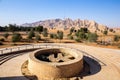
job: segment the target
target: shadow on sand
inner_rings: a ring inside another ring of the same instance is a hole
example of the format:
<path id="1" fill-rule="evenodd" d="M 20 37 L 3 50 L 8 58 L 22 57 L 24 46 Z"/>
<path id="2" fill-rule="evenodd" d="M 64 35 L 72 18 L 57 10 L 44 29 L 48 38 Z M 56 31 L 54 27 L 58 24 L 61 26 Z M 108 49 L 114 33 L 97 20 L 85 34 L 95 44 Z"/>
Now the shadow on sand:
<path id="1" fill-rule="evenodd" d="M 10 77 L 0 77 L 0 80 L 29 80 L 23 76 L 12 76 Z M 32 77 L 31 75 L 30 77 Z"/>
<path id="2" fill-rule="evenodd" d="M 80 77 L 82 80 L 85 76 L 89 76 L 97 73 L 101 70 L 101 65 L 95 60 L 89 57 L 85 56 L 83 57 L 84 61 L 84 66 L 83 71 L 78 75 L 74 77 Z"/>

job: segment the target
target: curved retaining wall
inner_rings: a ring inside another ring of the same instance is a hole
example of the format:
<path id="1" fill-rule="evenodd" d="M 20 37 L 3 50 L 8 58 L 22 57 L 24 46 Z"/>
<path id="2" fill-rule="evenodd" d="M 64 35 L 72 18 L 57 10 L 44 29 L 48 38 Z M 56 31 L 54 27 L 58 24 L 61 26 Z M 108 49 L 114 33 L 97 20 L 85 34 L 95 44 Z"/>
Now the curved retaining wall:
<path id="1" fill-rule="evenodd" d="M 38 77 L 38 79 L 43 79 L 41 80 L 45 79 L 49 79 L 47 80 L 61 78 L 71 77 L 75 75 L 76 75 L 82 71 L 83 65 L 83 55 L 80 51 L 79 54 L 76 50 L 70 49 L 65 49 L 61 48 L 59 49 L 54 48 L 50 49 L 43 49 L 37 50 L 32 53 L 29 55 L 29 59 L 28 68 L 30 72 Z M 68 53 L 74 56 L 75 58 L 74 60 L 66 61 L 68 62 L 56 63 L 46 62 L 39 60 L 35 57 L 35 55 L 42 54 L 46 52 L 49 52 L 54 50 L 60 50 L 62 52 Z"/>

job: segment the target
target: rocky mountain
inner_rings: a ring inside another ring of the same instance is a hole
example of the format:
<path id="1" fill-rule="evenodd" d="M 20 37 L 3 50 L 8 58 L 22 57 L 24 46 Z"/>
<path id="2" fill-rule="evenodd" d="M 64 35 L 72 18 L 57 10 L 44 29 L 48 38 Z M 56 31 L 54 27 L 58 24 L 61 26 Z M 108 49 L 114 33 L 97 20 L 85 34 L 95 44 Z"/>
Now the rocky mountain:
<path id="1" fill-rule="evenodd" d="M 23 26 L 27 26 L 25 27 L 31 26 L 32 27 L 40 25 L 45 27 L 55 29 L 55 28 L 58 29 L 68 29 L 72 27 L 75 27 L 75 29 L 80 29 L 78 28 L 85 27 L 89 29 L 89 30 L 94 32 L 95 31 L 105 31 L 103 30 L 108 29 L 107 26 L 96 23 L 98 22 L 87 20 L 81 20 L 79 19 L 73 20 L 69 18 L 67 18 L 63 20 L 61 19 L 52 19 L 41 21 L 36 22 L 32 23 L 26 23 L 21 25 Z"/>

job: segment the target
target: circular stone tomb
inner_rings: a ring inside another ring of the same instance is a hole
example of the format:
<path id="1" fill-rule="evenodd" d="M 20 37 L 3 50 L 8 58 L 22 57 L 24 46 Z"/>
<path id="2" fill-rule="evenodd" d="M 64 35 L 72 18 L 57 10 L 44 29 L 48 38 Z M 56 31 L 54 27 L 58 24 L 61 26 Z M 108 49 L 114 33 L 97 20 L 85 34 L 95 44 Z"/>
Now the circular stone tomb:
<path id="1" fill-rule="evenodd" d="M 43 49 L 37 50 L 30 54 L 29 57 L 28 64 L 28 68 L 30 72 L 31 73 L 37 76 L 39 80 L 40 79 L 43 79 L 41 80 L 46 79 L 44 80 L 49 79 L 47 80 L 61 78 L 66 78 L 74 76 L 78 74 L 82 71 L 83 65 L 83 55 L 82 53 L 72 49 L 56 48 L 50 48 L 48 49 Z"/>

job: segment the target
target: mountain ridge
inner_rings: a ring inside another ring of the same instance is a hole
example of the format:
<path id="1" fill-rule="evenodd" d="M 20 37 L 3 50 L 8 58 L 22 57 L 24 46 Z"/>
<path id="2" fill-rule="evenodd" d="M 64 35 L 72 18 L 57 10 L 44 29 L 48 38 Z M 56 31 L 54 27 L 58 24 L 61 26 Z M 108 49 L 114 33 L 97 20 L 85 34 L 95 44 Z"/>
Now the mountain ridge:
<path id="1" fill-rule="evenodd" d="M 39 25 L 43 26 L 47 28 L 53 28 L 62 29 L 67 28 L 68 29 L 72 27 L 75 27 L 76 29 L 83 28 L 83 27 L 87 28 L 92 31 L 94 32 L 95 31 L 103 31 L 107 29 L 108 29 L 108 27 L 104 25 L 100 24 L 99 24 L 96 22 L 92 20 L 85 20 L 77 19 L 73 20 L 69 18 L 63 19 L 58 18 L 56 19 L 49 19 L 35 22 L 31 23 L 26 23 L 21 25 L 27 27 L 31 26 L 30 27 L 40 26 Z"/>

